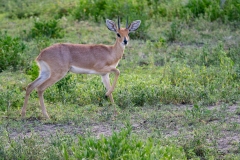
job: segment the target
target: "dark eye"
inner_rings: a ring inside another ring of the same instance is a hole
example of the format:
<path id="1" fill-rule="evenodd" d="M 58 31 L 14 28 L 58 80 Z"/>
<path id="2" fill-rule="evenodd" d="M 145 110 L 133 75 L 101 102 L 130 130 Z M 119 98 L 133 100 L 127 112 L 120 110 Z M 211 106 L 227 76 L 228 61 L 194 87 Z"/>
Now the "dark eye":
<path id="1" fill-rule="evenodd" d="M 120 39 L 121 37 L 119 33 L 118 32 L 117 35 Z"/>

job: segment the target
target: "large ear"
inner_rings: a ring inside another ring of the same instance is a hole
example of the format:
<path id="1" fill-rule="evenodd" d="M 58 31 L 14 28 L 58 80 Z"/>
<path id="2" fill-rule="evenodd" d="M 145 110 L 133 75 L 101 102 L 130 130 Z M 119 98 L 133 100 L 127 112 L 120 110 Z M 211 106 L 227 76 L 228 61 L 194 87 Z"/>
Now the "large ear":
<path id="1" fill-rule="evenodd" d="M 115 22 L 111 20 L 107 19 L 106 22 L 107 27 L 110 31 L 117 32 L 117 28 Z"/>
<path id="2" fill-rule="evenodd" d="M 139 20 L 135 20 L 137 21 L 133 21 L 129 26 L 127 29 L 130 31 L 128 32 L 132 32 L 138 29 L 141 23 L 141 21 Z"/>

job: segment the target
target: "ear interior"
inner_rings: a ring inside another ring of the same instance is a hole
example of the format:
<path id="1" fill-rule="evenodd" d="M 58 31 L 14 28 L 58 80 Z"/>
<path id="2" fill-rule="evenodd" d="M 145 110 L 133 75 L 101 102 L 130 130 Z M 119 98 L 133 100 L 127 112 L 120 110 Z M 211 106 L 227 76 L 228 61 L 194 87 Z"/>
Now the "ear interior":
<path id="1" fill-rule="evenodd" d="M 137 30 L 139 27 L 141 23 L 141 21 L 139 20 L 135 20 L 137 21 L 133 21 L 128 28 L 129 32 L 133 32 Z"/>
<path id="2" fill-rule="evenodd" d="M 107 19 L 106 21 L 106 25 L 109 30 L 115 32 L 117 32 L 117 28 L 115 22 L 111 20 Z"/>

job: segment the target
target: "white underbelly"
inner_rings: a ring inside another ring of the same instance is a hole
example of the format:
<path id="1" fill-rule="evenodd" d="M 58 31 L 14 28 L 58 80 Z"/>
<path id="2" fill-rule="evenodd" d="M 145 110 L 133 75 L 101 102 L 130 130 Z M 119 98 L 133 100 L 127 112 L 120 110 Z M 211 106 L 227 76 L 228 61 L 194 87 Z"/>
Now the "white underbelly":
<path id="1" fill-rule="evenodd" d="M 79 68 L 80 67 L 71 66 L 70 70 L 68 70 L 74 73 L 83 74 L 103 74 L 101 73 L 91 69 Z"/>

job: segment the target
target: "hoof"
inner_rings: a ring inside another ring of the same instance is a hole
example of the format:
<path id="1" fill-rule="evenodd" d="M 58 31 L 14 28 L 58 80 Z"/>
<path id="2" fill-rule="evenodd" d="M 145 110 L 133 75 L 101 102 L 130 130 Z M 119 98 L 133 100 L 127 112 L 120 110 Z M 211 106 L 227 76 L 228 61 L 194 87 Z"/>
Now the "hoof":
<path id="1" fill-rule="evenodd" d="M 48 116 L 44 116 L 44 119 L 49 120 L 51 118 Z"/>
<path id="2" fill-rule="evenodd" d="M 44 119 L 50 119 L 49 115 L 47 113 L 43 113 Z"/>

